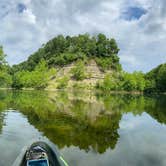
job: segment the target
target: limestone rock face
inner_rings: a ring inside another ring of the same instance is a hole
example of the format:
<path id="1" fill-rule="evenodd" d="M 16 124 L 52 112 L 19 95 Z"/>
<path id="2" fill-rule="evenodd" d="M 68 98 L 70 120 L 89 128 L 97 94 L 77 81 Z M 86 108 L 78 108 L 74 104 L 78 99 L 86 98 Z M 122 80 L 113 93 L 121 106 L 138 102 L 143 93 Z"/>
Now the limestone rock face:
<path id="1" fill-rule="evenodd" d="M 91 75 L 91 78 L 99 79 L 103 79 L 104 77 L 104 73 L 100 71 L 100 70 L 95 61 L 93 60 L 89 61 L 89 62 L 86 67 L 87 73 Z"/>
<path id="2" fill-rule="evenodd" d="M 104 80 L 103 79 L 105 74 L 107 73 L 111 73 L 111 70 L 109 70 L 105 72 L 101 71 L 97 64 L 96 64 L 95 60 L 91 59 L 93 60 L 89 60 L 85 65 L 86 78 L 85 79 L 81 81 L 77 81 L 73 79 L 72 80 L 72 75 L 71 70 L 75 67 L 75 63 L 71 63 L 70 65 L 67 65 L 61 68 L 57 68 L 57 72 L 56 76 L 51 79 L 48 85 L 47 89 L 55 89 L 57 88 L 58 80 L 66 76 L 66 77 L 70 78 L 69 79 L 68 83 L 67 88 L 71 88 L 75 86 L 76 85 L 78 85 L 78 87 L 85 87 L 89 89 L 93 89 L 98 81 Z"/>

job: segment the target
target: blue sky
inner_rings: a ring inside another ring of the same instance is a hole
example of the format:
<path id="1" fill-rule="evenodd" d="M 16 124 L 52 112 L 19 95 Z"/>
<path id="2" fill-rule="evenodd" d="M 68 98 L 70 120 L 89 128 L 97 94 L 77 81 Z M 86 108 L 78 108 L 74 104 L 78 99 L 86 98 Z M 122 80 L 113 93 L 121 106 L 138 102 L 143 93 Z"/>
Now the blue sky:
<path id="1" fill-rule="evenodd" d="M 110 37 L 114 37 L 117 41 L 120 48 L 119 56 L 123 67 L 126 71 L 142 70 L 142 71 L 146 72 L 160 64 L 166 62 L 166 49 L 165 45 L 166 41 L 166 12 L 165 8 L 166 4 L 166 0 L 87 0 L 20 0 L 0 0 L 0 44 L 4 46 L 4 50 L 8 56 L 7 59 L 11 65 L 26 60 L 28 56 L 38 49 L 41 45 L 58 34 L 71 35 L 75 35 L 88 32 L 93 35 L 101 32 Z"/>
<path id="2" fill-rule="evenodd" d="M 147 12 L 144 8 L 135 6 L 129 6 L 129 7 L 125 9 L 125 11 L 120 15 L 122 15 L 122 19 L 124 19 L 128 21 L 137 20 L 139 20 L 142 16 L 146 14 Z"/>
<path id="3" fill-rule="evenodd" d="M 18 13 L 22 13 L 27 10 L 26 5 L 25 5 L 22 3 L 18 3 L 17 6 Z"/>

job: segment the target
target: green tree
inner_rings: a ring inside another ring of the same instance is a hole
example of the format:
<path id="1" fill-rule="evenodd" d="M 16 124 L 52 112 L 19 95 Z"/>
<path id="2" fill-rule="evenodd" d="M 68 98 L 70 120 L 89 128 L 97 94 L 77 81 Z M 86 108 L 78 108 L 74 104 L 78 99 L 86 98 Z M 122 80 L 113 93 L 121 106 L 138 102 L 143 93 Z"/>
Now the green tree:
<path id="1" fill-rule="evenodd" d="M 88 34 L 80 34 L 82 35 L 74 36 L 68 36 L 64 37 L 63 35 L 59 35 L 56 37 L 52 39 L 45 44 L 43 44 L 41 48 L 36 52 L 29 57 L 27 61 L 23 62 L 18 65 L 13 66 L 13 72 L 17 72 L 21 70 L 24 70 L 33 71 L 40 61 L 43 59 L 48 63 L 48 67 L 57 66 L 63 66 L 71 63 L 79 59 L 82 59 L 77 55 L 81 54 L 84 55 L 88 58 L 95 57 L 111 57 L 110 59 L 112 63 L 112 68 L 116 69 L 119 68 L 119 59 L 117 55 L 119 49 L 115 40 L 113 39 L 109 39 L 103 34 L 99 34 L 96 36 L 91 36 Z"/>
<path id="2" fill-rule="evenodd" d="M 97 56 L 106 56 L 107 54 L 107 47 L 106 46 L 108 41 L 107 40 L 106 36 L 103 34 L 98 34 L 97 39 Z"/>
<path id="3" fill-rule="evenodd" d="M 74 79 L 78 80 L 82 80 L 86 78 L 85 68 L 84 63 L 83 61 L 78 61 L 76 64 L 76 65 L 71 71 L 72 74 Z"/>
<path id="4" fill-rule="evenodd" d="M 11 75 L 10 75 L 6 72 L 1 71 L 0 74 L 0 87 L 5 87 L 3 88 L 7 87 L 11 87 L 12 83 L 12 79 Z"/>
<path id="5" fill-rule="evenodd" d="M 123 83 L 123 89 L 129 91 L 136 90 L 137 84 L 135 77 L 131 74 L 127 73 L 124 73 L 123 78 L 124 78 Z"/>
<path id="6" fill-rule="evenodd" d="M 14 73 L 13 77 L 13 81 L 12 86 L 13 88 L 20 89 L 24 86 L 24 82 L 22 80 L 23 76 L 27 75 L 26 74 L 25 71 L 19 71 L 15 73 Z"/>
<path id="7" fill-rule="evenodd" d="M 48 68 L 46 63 L 43 59 L 36 67 L 34 71 L 31 72 L 27 71 L 20 71 L 14 74 L 13 79 L 13 87 L 17 88 L 19 89 L 24 87 L 25 88 L 29 88 L 42 89 L 46 87 L 49 79 L 50 79 L 50 75 L 52 74 L 53 70 L 48 70 Z"/>
<path id="8" fill-rule="evenodd" d="M 57 88 L 59 89 L 63 89 L 67 87 L 69 79 L 67 76 L 64 76 L 64 77 L 58 80 L 58 83 Z"/>
<path id="9" fill-rule="evenodd" d="M 166 64 L 162 64 L 160 65 L 149 72 L 145 75 L 146 82 L 146 86 L 145 91 L 148 92 L 155 92 L 153 91 L 162 92 L 166 92 Z"/>
<path id="10" fill-rule="evenodd" d="M 113 39 L 110 39 L 109 43 L 108 41 L 108 53 L 111 55 L 118 54 L 119 50 L 118 46 L 115 39 L 111 38 Z"/>
<path id="11" fill-rule="evenodd" d="M 10 68 L 5 58 L 6 58 L 6 54 L 4 53 L 3 48 L 4 47 L 0 46 L 0 87 L 10 87 L 12 83 L 12 79 L 10 74 L 9 73 Z"/>
<path id="12" fill-rule="evenodd" d="M 140 91 L 144 91 L 146 84 L 145 77 L 143 73 L 141 72 L 134 72 L 135 78 L 137 81 L 137 89 L 136 90 Z"/>
<path id="13" fill-rule="evenodd" d="M 0 64 L 1 70 L 3 66 L 7 64 L 6 59 L 5 61 L 6 55 L 3 50 L 3 48 L 4 47 L 0 46 Z"/>
<path id="14" fill-rule="evenodd" d="M 134 90 L 139 91 L 143 91 L 145 87 L 146 83 L 145 84 L 144 74 L 141 72 L 136 72 L 130 73 L 124 72 L 123 75 L 123 80 L 122 80 L 123 82 L 122 87 L 124 90 L 131 91 L 136 91 Z"/>
<path id="15" fill-rule="evenodd" d="M 46 63 L 43 59 L 39 64 L 37 67 L 36 65 L 36 67 L 32 74 L 33 87 L 37 89 L 42 89 L 46 87 L 47 85 L 47 84 L 49 77 L 48 72 L 48 68 Z"/>
<path id="16" fill-rule="evenodd" d="M 157 81 L 156 79 L 157 83 L 157 89 L 159 89 L 161 91 L 165 92 L 166 90 L 166 63 L 165 65 L 161 65 L 161 66 L 158 72 L 157 77 Z"/>
<path id="17" fill-rule="evenodd" d="M 103 81 L 102 82 L 98 82 L 97 84 L 97 88 L 101 89 L 101 90 L 109 92 L 109 91 L 114 90 L 118 90 L 119 86 L 119 80 L 118 80 L 114 77 L 112 77 L 114 76 L 110 74 L 106 74 Z"/>

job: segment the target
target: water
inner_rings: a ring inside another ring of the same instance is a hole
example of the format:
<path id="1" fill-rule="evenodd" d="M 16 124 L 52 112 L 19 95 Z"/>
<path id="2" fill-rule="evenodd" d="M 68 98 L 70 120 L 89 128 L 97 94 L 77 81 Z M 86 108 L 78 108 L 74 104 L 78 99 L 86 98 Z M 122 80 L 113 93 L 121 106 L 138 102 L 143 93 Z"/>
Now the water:
<path id="1" fill-rule="evenodd" d="M 23 147 L 32 140 L 40 138 L 48 139 L 57 145 L 62 155 L 71 166 L 125 166 L 166 166 L 166 96 L 162 95 L 158 96 L 120 95 L 110 95 L 100 94 L 93 92 L 67 92 L 61 91 L 51 92 L 29 91 L 20 92 L 4 91 L 0 91 L 0 166 L 11 166 L 13 162 L 20 152 Z"/>

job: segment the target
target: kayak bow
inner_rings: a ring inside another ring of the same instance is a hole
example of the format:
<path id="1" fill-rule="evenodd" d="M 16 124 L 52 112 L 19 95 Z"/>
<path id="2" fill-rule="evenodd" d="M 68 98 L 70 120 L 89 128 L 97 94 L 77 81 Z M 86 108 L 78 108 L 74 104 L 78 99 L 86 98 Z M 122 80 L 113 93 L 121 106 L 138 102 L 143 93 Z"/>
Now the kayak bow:
<path id="1" fill-rule="evenodd" d="M 14 166 L 68 166 L 67 162 L 63 159 L 63 158 L 58 152 L 55 146 L 51 143 L 47 143 L 40 141 L 34 143 L 27 148 L 25 147 L 15 161 L 13 165 Z"/>

